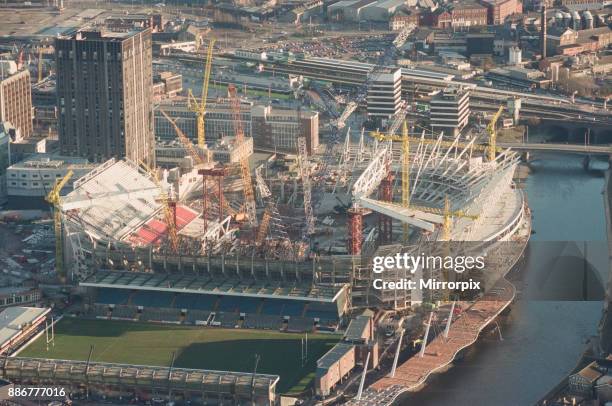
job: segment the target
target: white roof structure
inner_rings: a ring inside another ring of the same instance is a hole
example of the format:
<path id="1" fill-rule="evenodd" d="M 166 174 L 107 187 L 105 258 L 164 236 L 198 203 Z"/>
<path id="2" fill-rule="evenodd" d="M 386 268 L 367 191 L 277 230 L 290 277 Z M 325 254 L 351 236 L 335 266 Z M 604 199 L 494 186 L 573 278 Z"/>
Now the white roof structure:
<path id="1" fill-rule="evenodd" d="M 17 336 L 22 333 L 22 329 L 35 321 L 42 316 L 50 312 L 50 308 L 20 307 L 10 307 L 0 312 L 0 347 L 2 347 L 8 342 Z"/>
<path id="2" fill-rule="evenodd" d="M 126 160 L 118 161 L 111 159 L 98 167 L 74 183 L 74 190 L 62 199 L 61 206 L 62 212 L 72 221 L 81 225 L 86 232 L 98 238 L 122 239 L 161 210 L 161 204 L 155 200 L 161 192 L 151 176 L 145 173 L 135 164 Z"/>

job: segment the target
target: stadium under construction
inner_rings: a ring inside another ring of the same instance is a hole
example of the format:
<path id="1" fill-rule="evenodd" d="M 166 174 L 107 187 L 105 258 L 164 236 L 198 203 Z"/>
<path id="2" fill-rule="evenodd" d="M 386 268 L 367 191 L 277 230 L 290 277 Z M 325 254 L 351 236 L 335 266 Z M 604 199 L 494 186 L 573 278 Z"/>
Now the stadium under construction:
<path id="1" fill-rule="evenodd" d="M 343 332 L 350 321 L 367 309 L 374 309 L 373 319 L 388 313 L 406 316 L 429 304 L 447 302 L 453 293 L 421 289 L 373 289 L 374 278 L 396 281 L 424 275 L 397 268 L 377 274 L 372 271 L 373 258 L 403 252 L 421 252 L 434 243 L 434 250 L 452 250 L 451 242 L 477 242 L 469 249 L 489 256 L 488 272 L 475 275 L 487 289 L 499 289 L 500 282 L 521 256 L 529 234 L 530 215 L 522 191 L 514 185 L 513 176 L 520 158 L 512 151 L 499 149 L 490 135 L 468 139 L 434 134 L 412 134 L 405 125 L 400 135 L 362 132 L 354 141 L 347 129 L 345 140 L 312 157 L 307 155 L 304 138 L 297 138 L 298 155 L 274 155 L 263 161 L 251 161 L 247 172 L 242 163 L 223 165 L 210 161 L 206 149 L 191 145 L 192 154 L 179 169 L 155 170 L 128 160 L 109 160 L 74 182 L 74 190 L 60 199 L 56 207 L 63 227 L 62 259 L 65 275 L 87 294 L 84 313 L 95 318 L 299 332 Z M 381 350 L 372 335 L 356 342 L 344 340 L 327 354 L 317 370 L 317 394 L 325 396 L 359 364 L 377 366 Z M 331 377 L 329 369 L 344 362 L 349 353 L 352 357 L 344 374 Z M 447 277 L 441 270 L 429 270 L 430 276 Z M 475 326 L 475 338 L 485 324 Z M 459 298 L 465 305 L 476 298 Z M 452 362 L 453 356 L 444 356 L 445 362 Z"/>

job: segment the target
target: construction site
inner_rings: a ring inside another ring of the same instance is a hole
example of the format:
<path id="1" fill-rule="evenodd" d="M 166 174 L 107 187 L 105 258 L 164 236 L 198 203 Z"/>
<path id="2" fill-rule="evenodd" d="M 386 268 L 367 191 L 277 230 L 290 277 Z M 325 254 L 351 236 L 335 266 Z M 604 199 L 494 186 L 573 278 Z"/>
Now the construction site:
<path id="1" fill-rule="evenodd" d="M 241 113 L 242 101 L 234 85 L 228 85 L 226 103 L 232 111 L 232 135 L 211 145 L 206 138 L 207 97 L 214 43 L 211 39 L 206 56 L 201 99 L 189 91 L 187 108 L 196 114 L 196 134 L 184 134 L 179 118 L 168 115 L 161 104 L 158 111 L 173 129 L 184 155 L 177 166 L 153 167 L 150 163 L 111 158 L 77 179 L 71 170 L 57 182 L 46 198 L 54 207 L 57 276 L 75 287 L 85 298 L 82 315 L 99 319 L 274 330 L 292 333 L 343 333 L 341 341 L 317 361 L 314 391 L 323 398 L 343 393 L 359 405 L 382 397 L 394 401 L 402 392 L 418 389 L 433 372 L 441 370 L 511 303 L 515 290 L 504 278 L 518 264 L 530 234 L 530 214 L 523 191 L 513 181 L 519 155 L 496 145 L 496 124 L 502 112 L 501 106 L 480 134 L 463 135 L 418 129 L 406 120 L 408 102 L 384 124 L 384 131 L 350 130 L 346 121 L 363 103 L 370 103 L 386 91 L 379 78 L 398 76 L 384 67 L 396 49 L 389 49 L 343 112 L 326 112 L 333 117 L 333 138 L 318 147 L 301 134 L 295 137 L 294 153 L 253 153 L 254 139 L 246 135 Z M 424 253 L 443 255 L 487 255 L 487 271 L 469 274 L 483 286 L 468 296 L 446 289 L 376 289 L 375 279 L 390 282 L 428 277 L 446 281 L 464 278 L 439 269 L 421 269 L 416 273 L 399 268 L 373 272 L 373 258 L 401 254 L 420 255 Z M 376 328 L 385 320 L 412 318 L 425 318 L 413 328 L 412 337 L 426 327 L 420 356 L 427 360 L 398 365 L 406 327 L 396 321 L 391 340 L 381 345 Z M 429 335 L 434 307 L 452 303 L 444 340 Z M 248 390 L 205 389 L 195 389 L 224 401 L 240 402 L 249 396 Z M 395 359 L 389 378 L 373 381 L 365 378 L 369 368 L 379 368 L 382 356 Z M 363 372 L 357 395 L 337 387 L 345 376 L 356 373 L 361 365 Z M 276 375 L 257 375 L 265 384 L 265 404 L 275 404 Z M 412 28 L 400 31 L 393 45 L 400 47 Z M 433 355 L 424 351 L 431 339 L 441 341 Z M 467 311 L 455 317 L 454 306 L 479 312 L 474 320 Z M 73 191 L 61 197 L 60 191 L 71 180 Z M 213 373 L 205 372 L 196 377 L 198 381 Z M 301 369 L 307 365 L 302 348 Z"/>

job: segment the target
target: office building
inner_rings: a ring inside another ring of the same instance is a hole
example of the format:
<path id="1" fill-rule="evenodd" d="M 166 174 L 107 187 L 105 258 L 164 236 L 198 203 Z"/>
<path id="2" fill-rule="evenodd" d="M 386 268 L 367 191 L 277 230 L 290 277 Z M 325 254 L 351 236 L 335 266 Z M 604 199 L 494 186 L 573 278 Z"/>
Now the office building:
<path id="1" fill-rule="evenodd" d="M 72 186 L 74 181 L 95 169 L 97 165 L 89 163 L 83 158 L 54 156 L 47 154 L 34 154 L 25 160 L 14 164 L 7 168 L 6 172 L 7 184 L 7 192 L 9 199 L 24 202 L 24 207 L 33 207 L 42 202 L 44 198 L 54 186 L 56 180 L 62 179 L 70 169 L 74 174 L 68 181 L 63 191 L 66 192 L 72 190 Z M 28 205 L 32 202 L 32 206 Z"/>
<path id="2" fill-rule="evenodd" d="M 319 117 L 318 112 L 276 108 L 270 106 L 258 105 L 243 102 L 241 105 L 240 118 L 244 135 L 253 137 L 253 148 L 258 149 L 274 150 L 280 152 L 297 153 L 297 137 L 305 136 L 309 155 L 315 152 L 319 144 Z M 209 148 L 214 148 L 213 144 L 222 138 L 235 135 L 235 127 L 234 116 L 228 104 L 221 103 L 211 105 L 207 109 L 205 125 L 206 140 Z M 183 132 L 195 142 L 196 136 L 196 114 L 189 109 L 183 104 L 168 104 L 161 107 L 172 119 L 181 118 L 175 122 Z M 155 135 L 158 141 L 170 141 L 176 139 L 176 134 L 173 128 L 163 116 L 160 110 L 155 110 Z"/>
<path id="3" fill-rule="evenodd" d="M 13 74 L 0 77 L 0 122 L 7 121 L 20 130 L 23 137 L 27 138 L 31 136 L 33 132 L 32 113 L 32 104 L 30 74 L 26 68 Z"/>
<path id="4" fill-rule="evenodd" d="M 317 112 L 282 109 L 275 109 L 270 106 L 254 106 L 251 111 L 251 125 L 254 141 L 255 148 L 274 150 L 274 151 L 296 153 L 297 151 L 297 138 L 301 136 L 305 137 L 307 149 L 309 154 L 313 154 L 319 146 L 319 135 L 318 131 L 319 121 Z"/>
<path id="5" fill-rule="evenodd" d="M 152 118 L 152 63 L 151 30 L 147 28 L 121 33 L 108 33 L 88 31 L 79 31 L 71 36 L 56 39 L 55 46 L 57 69 L 57 90 L 59 118 L 59 137 L 61 154 L 84 157 L 93 162 L 103 162 L 112 157 L 121 158 L 126 157 L 135 162 L 143 161 L 150 164 L 154 163 L 154 140 L 151 126 Z"/>
<path id="6" fill-rule="evenodd" d="M 430 107 L 430 123 L 433 131 L 436 132 L 442 131 L 446 134 L 456 136 L 468 123 L 470 111 L 469 106 L 469 91 L 455 88 L 448 88 L 432 97 Z"/>
<path id="7" fill-rule="evenodd" d="M 367 93 L 367 113 L 369 118 L 378 119 L 388 119 L 399 112 L 401 105 L 401 69 L 397 69 L 379 73 L 373 73 L 374 76 L 370 78 L 370 84 Z"/>

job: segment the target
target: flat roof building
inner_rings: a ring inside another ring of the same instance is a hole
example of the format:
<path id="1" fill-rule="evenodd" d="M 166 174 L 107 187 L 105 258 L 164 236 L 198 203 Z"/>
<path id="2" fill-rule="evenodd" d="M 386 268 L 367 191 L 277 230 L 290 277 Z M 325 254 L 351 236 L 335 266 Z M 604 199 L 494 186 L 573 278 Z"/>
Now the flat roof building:
<path id="1" fill-rule="evenodd" d="M 257 105 L 250 103 L 241 103 L 240 117 L 245 136 L 253 138 L 253 148 L 274 150 L 278 152 L 297 153 L 297 139 L 300 135 L 305 137 L 309 154 L 313 153 L 319 146 L 319 116 L 318 112 L 276 108 L 271 106 Z M 234 115 L 228 104 L 216 104 L 207 109 L 205 124 L 205 132 L 209 148 L 213 148 L 218 139 L 235 135 Z M 195 140 L 196 128 L 196 115 L 184 104 L 176 104 L 163 106 L 164 111 L 172 118 L 182 118 L 176 123 L 185 134 Z M 160 111 L 155 110 L 155 134 L 157 139 L 161 141 L 170 141 L 176 139 L 176 134 L 173 128 L 162 115 Z"/>
<path id="2" fill-rule="evenodd" d="M 442 131 L 453 136 L 458 134 L 468 123 L 470 113 L 469 104 L 469 91 L 455 88 L 448 88 L 432 97 L 430 105 L 430 122 L 433 131 Z"/>
<path id="3" fill-rule="evenodd" d="M 401 69 L 397 68 L 386 72 L 380 73 L 371 73 L 370 83 L 367 92 L 367 113 L 369 118 L 380 119 L 388 119 L 399 112 L 401 105 Z"/>

